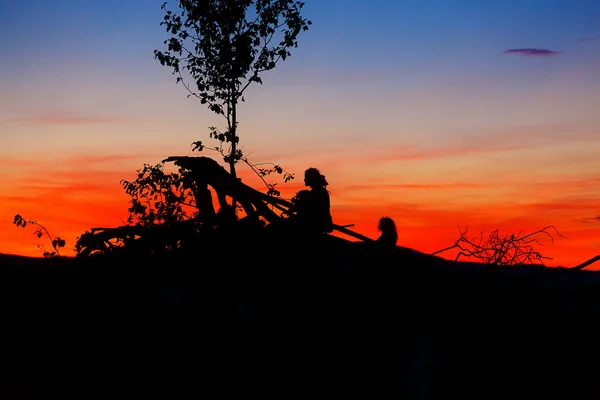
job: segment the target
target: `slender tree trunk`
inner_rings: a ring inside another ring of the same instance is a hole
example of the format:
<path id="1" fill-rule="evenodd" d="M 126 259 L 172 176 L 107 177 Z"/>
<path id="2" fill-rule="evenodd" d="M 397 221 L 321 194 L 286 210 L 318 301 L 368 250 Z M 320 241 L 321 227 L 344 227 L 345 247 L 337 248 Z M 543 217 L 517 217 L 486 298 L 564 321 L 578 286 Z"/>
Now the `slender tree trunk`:
<path id="1" fill-rule="evenodd" d="M 230 171 L 231 175 L 236 179 L 236 171 L 235 167 L 236 161 L 235 156 L 237 148 L 237 141 L 236 143 L 237 135 L 237 96 L 235 84 L 234 84 L 231 92 L 232 96 L 231 103 L 231 125 L 230 129 L 231 137 L 231 148 L 229 161 Z M 236 198 L 232 198 L 232 207 L 236 216 L 237 214 L 236 210 L 237 206 Z"/>
<path id="2" fill-rule="evenodd" d="M 230 128 L 231 140 L 231 147 L 229 163 L 231 176 L 236 177 L 235 163 L 236 164 L 235 156 L 237 148 L 236 137 L 237 139 L 237 100 L 235 86 L 234 84 L 231 93 L 231 124 Z"/>

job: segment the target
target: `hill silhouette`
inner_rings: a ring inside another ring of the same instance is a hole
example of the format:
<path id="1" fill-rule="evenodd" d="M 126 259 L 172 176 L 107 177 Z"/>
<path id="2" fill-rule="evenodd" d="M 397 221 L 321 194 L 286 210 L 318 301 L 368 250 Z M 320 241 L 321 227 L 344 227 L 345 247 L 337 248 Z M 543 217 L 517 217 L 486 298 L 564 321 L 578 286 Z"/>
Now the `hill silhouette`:
<path id="1" fill-rule="evenodd" d="M 383 248 L 374 243 L 353 242 L 327 234 L 307 235 L 276 229 L 241 230 L 224 238 L 207 238 L 196 247 L 170 254 L 140 256 L 123 254 L 73 258 L 40 259 L 0 255 L 0 306 L 5 336 L 2 364 L 4 393 L 19 391 L 37 399 L 51 394 L 93 397 L 111 393 L 183 395 L 211 393 L 283 396 L 292 394 L 327 393 L 332 395 L 389 393 L 404 398 L 488 398 L 563 395 L 572 398 L 592 398 L 596 394 L 598 346 L 596 320 L 600 311 L 600 276 L 597 272 L 535 266 L 498 267 L 482 264 L 450 261 L 403 247 Z"/>

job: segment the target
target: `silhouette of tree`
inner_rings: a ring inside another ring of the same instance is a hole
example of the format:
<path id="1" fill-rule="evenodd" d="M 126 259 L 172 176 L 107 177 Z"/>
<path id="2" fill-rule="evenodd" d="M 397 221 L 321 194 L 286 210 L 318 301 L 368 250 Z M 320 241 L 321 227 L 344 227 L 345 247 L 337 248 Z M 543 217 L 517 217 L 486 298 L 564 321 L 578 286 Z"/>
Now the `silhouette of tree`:
<path id="1" fill-rule="evenodd" d="M 544 260 L 551 260 L 552 258 L 543 255 L 536 250 L 533 245 L 543 245 L 535 236 L 542 235 L 546 235 L 554 243 L 554 236 L 547 231 L 553 230 L 558 237 L 565 238 L 556 229 L 553 225 L 549 225 L 539 230 L 526 235 L 522 230 L 517 234 L 509 234 L 501 235 L 498 229 L 494 230 L 485 238 L 483 231 L 477 238 L 467 238 L 468 229 L 462 230 L 459 228 L 460 236 L 453 245 L 432 253 L 434 255 L 454 249 L 459 250 L 454 261 L 458 261 L 461 256 L 467 259 L 492 265 L 543 264 Z"/>
<path id="2" fill-rule="evenodd" d="M 312 22 L 303 18 L 300 13 L 305 3 L 293 0 L 179 0 L 179 13 L 166 9 L 166 1 L 161 7 L 166 13 L 162 24 L 170 36 L 164 43 L 167 47 L 166 51 L 155 50 L 154 55 L 161 65 L 171 67 L 178 83 L 182 83 L 191 96 L 196 97 L 212 111 L 226 118 L 227 126 L 223 131 L 210 126 L 210 137 L 220 142 L 229 144 L 229 152 L 223 155 L 232 175 L 236 176 L 235 164 L 244 157 L 239 147 L 237 108 L 240 101 L 244 101 L 244 92 L 252 82 L 262 83 L 261 73 L 275 68 L 278 62 L 284 60 L 291 55 L 290 49 L 297 46 L 297 36 L 302 31 L 306 31 Z M 205 146 L 199 141 L 194 143 L 194 150 L 202 150 Z M 189 78 L 195 82 L 195 88 L 185 81 Z"/>
<path id="3" fill-rule="evenodd" d="M 198 216 L 199 208 L 194 193 L 198 188 L 189 169 L 179 167 L 177 172 L 165 173 L 163 162 L 155 165 L 144 164 L 143 168 L 137 171 L 136 179 L 132 181 L 121 179 L 121 184 L 130 198 L 129 215 L 126 222 L 130 225 L 151 226 L 174 223 L 192 219 Z M 279 197 L 280 193 L 276 188 L 277 183 L 267 182 L 265 178 L 273 173 L 284 175 L 284 182 L 293 179 L 293 175 L 285 171 L 278 165 L 269 163 L 253 164 L 244 157 L 243 161 L 258 175 L 267 188 L 267 196 Z M 269 164 L 271 168 L 263 168 L 264 164 Z"/>
<path id="4" fill-rule="evenodd" d="M 38 222 L 34 220 L 27 220 L 20 215 L 21 214 L 16 214 L 12 223 L 19 227 L 25 228 L 28 225 L 34 225 L 37 227 L 34 233 L 38 238 L 42 238 L 42 236 L 46 235 L 50 241 L 54 251 L 47 251 L 43 245 L 38 245 L 38 248 L 42 251 L 45 258 L 60 257 L 60 248 L 64 247 L 66 244 L 65 240 L 59 237 L 54 238 L 49 232 L 46 227 L 42 225 Z"/>
<path id="5" fill-rule="evenodd" d="M 280 195 L 275 183 L 268 183 L 265 178 L 274 173 L 282 175 L 285 182 L 295 177 L 278 165 L 271 163 L 252 164 L 239 148 L 237 107 L 249 85 L 253 82 L 262 83 L 261 74 L 275 67 L 277 63 L 291 55 L 290 48 L 297 47 L 297 35 L 312 23 L 299 15 L 304 3 L 291 0 L 179 0 L 179 12 L 168 10 L 164 2 L 161 8 L 166 12 L 162 23 L 170 37 L 163 43 L 168 46 L 166 51 L 154 50 L 155 58 L 164 66 L 171 67 L 178 83 L 182 83 L 191 96 L 196 97 L 212 111 L 226 119 L 228 127 L 222 132 L 216 127 L 210 127 L 210 137 L 219 141 L 219 146 L 207 147 L 200 141 L 192 143 L 193 151 L 211 150 L 219 152 L 230 169 L 229 174 L 214 161 L 200 163 L 214 173 L 214 164 L 228 176 L 219 175 L 222 182 L 213 181 L 212 189 L 227 187 L 235 193 L 241 189 L 237 188 L 236 163 L 242 161 L 256 173 L 268 189 L 267 197 Z M 97 253 L 106 253 L 124 247 L 131 247 L 151 252 L 181 248 L 182 238 L 203 231 L 211 231 L 227 211 L 237 209 L 235 195 L 231 207 L 222 195 L 218 196 L 221 214 L 217 216 L 213 204 L 211 191 L 204 179 L 198 179 L 199 170 L 180 167 L 177 172 L 168 173 L 164 172 L 164 161 L 180 160 L 171 157 L 156 165 L 144 164 L 134 181 L 122 180 L 121 184 L 130 198 L 129 214 L 126 226 L 115 228 L 93 228 L 80 236 L 76 244 L 77 253 L 85 256 Z M 247 199 L 241 199 L 246 213 L 250 208 Z M 228 142 L 229 149 L 222 148 Z"/>

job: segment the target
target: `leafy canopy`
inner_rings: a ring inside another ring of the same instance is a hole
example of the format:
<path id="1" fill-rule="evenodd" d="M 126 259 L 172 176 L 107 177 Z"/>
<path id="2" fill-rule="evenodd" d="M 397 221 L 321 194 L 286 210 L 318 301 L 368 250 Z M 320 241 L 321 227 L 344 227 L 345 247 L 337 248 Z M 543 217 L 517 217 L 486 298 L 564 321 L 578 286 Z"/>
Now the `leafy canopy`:
<path id="1" fill-rule="evenodd" d="M 179 0 L 180 13 L 176 13 L 166 9 L 166 2 L 161 6 L 166 12 L 163 23 L 171 37 L 164 41 L 167 46 L 167 51 L 154 50 L 155 58 L 163 65 L 171 67 L 177 76 L 177 82 L 183 82 L 182 70 L 188 72 L 196 84 L 197 93 L 189 93 L 195 95 L 215 113 L 224 114 L 252 82 L 262 83 L 260 73 L 273 69 L 279 60 L 284 60 L 291 55 L 289 48 L 298 46 L 297 37 L 301 31 L 306 31 L 312 22 L 301 17 L 300 12 L 305 3 L 293 0 Z"/>

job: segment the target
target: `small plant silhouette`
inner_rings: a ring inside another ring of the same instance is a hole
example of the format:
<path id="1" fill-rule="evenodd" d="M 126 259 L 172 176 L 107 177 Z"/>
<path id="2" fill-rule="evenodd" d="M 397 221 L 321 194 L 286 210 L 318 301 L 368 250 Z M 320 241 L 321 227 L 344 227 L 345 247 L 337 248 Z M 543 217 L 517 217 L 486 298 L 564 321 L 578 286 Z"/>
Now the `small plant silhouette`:
<path id="1" fill-rule="evenodd" d="M 19 227 L 25 228 L 28 225 L 34 225 L 37 229 L 33 232 L 38 238 L 42 238 L 42 236 L 46 235 L 50 241 L 51 244 L 54 250 L 52 251 L 47 251 L 43 245 L 38 245 L 38 248 L 43 252 L 43 256 L 46 258 L 61 257 L 59 249 L 66 245 L 66 241 L 59 237 L 54 238 L 49 232 L 46 227 L 42 225 L 38 222 L 34 220 L 28 220 L 24 218 L 19 214 L 16 214 L 12 223 Z"/>
<path id="2" fill-rule="evenodd" d="M 193 192 L 194 182 L 189 176 L 189 172 L 181 168 L 177 172 L 165 173 L 162 162 L 155 165 L 144 164 L 143 168 L 137 171 L 137 177 L 134 181 L 121 180 L 121 184 L 130 198 L 129 215 L 126 222 L 131 225 L 153 226 L 165 223 L 172 223 L 194 218 L 197 213 Z"/>
<path id="3" fill-rule="evenodd" d="M 455 259 L 456 262 L 460 257 L 464 257 L 469 260 L 473 260 L 487 264 L 494 265 L 544 264 L 544 260 L 552 260 L 552 258 L 543 255 L 534 248 L 534 245 L 543 245 L 536 236 L 543 235 L 548 236 L 553 244 L 554 242 L 554 236 L 548 231 L 551 230 L 560 238 L 565 238 L 556 229 L 552 224 L 528 234 L 522 231 L 516 234 L 500 234 L 498 229 L 491 231 L 488 236 L 484 236 L 485 232 L 483 230 L 478 237 L 472 238 L 467 237 L 468 229 L 461 230 L 459 226 L 460 236 L 453 245 L 432 253 L 434 255 L 457 248 L 459 251 Z"/>

